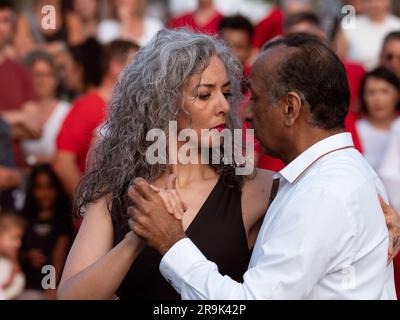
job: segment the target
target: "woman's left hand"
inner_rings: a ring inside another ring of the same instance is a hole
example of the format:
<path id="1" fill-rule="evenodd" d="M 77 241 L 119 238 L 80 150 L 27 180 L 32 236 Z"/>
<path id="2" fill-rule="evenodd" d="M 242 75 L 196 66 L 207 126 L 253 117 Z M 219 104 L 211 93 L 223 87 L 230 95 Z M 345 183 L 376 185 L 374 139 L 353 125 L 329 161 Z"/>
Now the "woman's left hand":
<path id="1" fill-rule="evenodd" d="M 153 185 L 150 185 L 152 189 L 158 193 L 162 199 L 167 210 L 170 214 L 174 215 L 177 219 L 182 220 L 183 216 L 187 209 L 187 204 L 182 201 L 180 196 L 178 192 L 175 187 L 176 177 L 173 173 L 168 177 L 168 181 L 166 187 L 167 188 L 160 188 Z"/>

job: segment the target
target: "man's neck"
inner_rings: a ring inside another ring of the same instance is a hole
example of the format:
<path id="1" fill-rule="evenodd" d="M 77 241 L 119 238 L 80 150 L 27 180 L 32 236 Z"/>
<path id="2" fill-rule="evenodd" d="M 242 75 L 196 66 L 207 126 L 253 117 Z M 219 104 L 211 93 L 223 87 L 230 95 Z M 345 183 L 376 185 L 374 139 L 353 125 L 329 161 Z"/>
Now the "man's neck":
<path id="1" fill-rule="evenodd" d="M 312 146 L 317 143 L 336 134 L 343 133 L 344 131 L 343 129 L 331 130 L 325 130 L 318 128 L 314 127 L 307 130 L 297 134 L 292 145 L 291 143 L 291 148 L 288 148 L 288 152 L 282 156 L 282 161 L 287 165 L 303 153 Z"/>

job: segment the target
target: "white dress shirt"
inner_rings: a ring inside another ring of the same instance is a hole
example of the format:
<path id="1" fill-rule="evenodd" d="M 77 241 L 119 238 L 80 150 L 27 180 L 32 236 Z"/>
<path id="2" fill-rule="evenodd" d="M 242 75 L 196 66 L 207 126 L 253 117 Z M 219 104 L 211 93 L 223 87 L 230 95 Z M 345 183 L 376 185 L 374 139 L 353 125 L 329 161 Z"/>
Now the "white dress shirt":
<path id="1" fill-rule="evenodd" d="M 256 242 L 248 269 L 244 275 L 244 283 L 239 283 L 226 276 L 221 275 L 216 264 L 207 260 L 197 247 L 187 238 L 176 243 L 161 260 L 160 271 L 181 295 L 183 299 L 396 299 L 392 263 L 387 267 L 388 232 L 377 195 L 378 191 L 387 200 L 386 192 L 379 178 L 362 156 L 353 146 L 353 142 L 350 133 L 341 133 L 320 141 L 308 149 L 274 177 L 280 179 L 280 188 L 265 217 Z"/>

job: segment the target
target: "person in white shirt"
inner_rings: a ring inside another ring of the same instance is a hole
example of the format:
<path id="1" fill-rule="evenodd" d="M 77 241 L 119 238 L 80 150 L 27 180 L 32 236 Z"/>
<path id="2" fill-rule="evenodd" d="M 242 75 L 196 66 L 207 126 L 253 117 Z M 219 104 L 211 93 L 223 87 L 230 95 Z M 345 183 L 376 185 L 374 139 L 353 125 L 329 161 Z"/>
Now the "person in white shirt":
<path id="1" fill-rule="evenodd" d="M 314 37 L 301 35 L 280 38 L 269 43 L 255 63 L 251 76 L 252 108 L 255 132 L 267 154 L 281 158 L 288 166 L 276 175 L 271 193 L 271 204 L 263 221 L 243 283 L 236 282 L 227 276 L 222 276 L 213 262 L 208 260 L 184 233 L 181 222 L 168 213 L 160 204 L 157 193 L 141 178 L 136 179 L 128 194 L 135 206 L 128 209 L 131 229 L 149 245 L 159 251 L 163 256 L 159 270 L 181 295 L 183 299 L 396 299 L 393 275 L 393 263 L 387 263 L 388 233 L 379 203 L 378 193 L 387 201 L 385 189 L 374 171 L 354 147 L 350 134 L 343 133 L 344 121 L 349 105 L 349 90 L 344 67 L 334 53 L 324 44 Z"/>
<path id="2" fill-rule="evenodd" d="M 39 138 L 35 139 L 28 137 L 22 140 L 21 146 L 25 156 L 26 162 L 30 165 L 53 162 L 56 150 L 56 137 L 66 116 L 70 109 L 70 103 L 60 100 L 57 96 L 57 87 L 58 85 L 57 70 L 54 60 L 51 55 L 44 51 L 38 50 L 30 53 L 26 58 L 26 62 L 32 72 L 34 85 L 37 95 L 37 100 L 26 103 L 23 107 L 24 114 L 33 121 L 38 121 L 41 130 Z"/>
<path id="3" fill-rule="evenodd" d="M 389 198 L 391 204 L 397 211 L 400 210 L 400 196 L 399 192 L 400 188 L 400 119 L 396 119 L 392 125 L 391 130 L 389 136 L 389 140 L 387 148 L 385 154 L 382 155 L 383 158 L 380 166 L 378 172 L 387 190 Z"/>
<path id="4" fill-rule="evenodd" d="M 164 27 L 163 23 L 156 18 L 146 15 L 146 0 L 114 0 L 113 3 L 115 10 L 115 19 L 108 19 L 104 20 L 99 24 L 97 32 L 97 37 L 100 42 L 104 44 L 108 43 L 119 38 L 133 41 L 139 45 L 142 46 L 146 45 L 156 33 Z"/>
<path id="5" fill-rule="evenodd" d="M 356 122 L 356 127 L 362 147 L 364 157 L 377 172 L 388 147 L 391 126 L 397 117 L 400 105 L 399 100 L 400 83 L 396 75 L 386 68 L 380 67 L 367 73 L 364 78 L 361 87 L 361 110 L 365 116 Z"/>
<path id="6" fill-rule="evenodd" d="M 400 19 L 390 13 L 392 0 L 383 0 L 375 1 L 363 0 L 364 14 L 358 15 L 353 19 L 347 20 L 350 22 L 343 21 L 341 29 L 336 38 L 337 51 L 339 56 L 344 59 L 361 63 L 365 69 L 370 70 L 378 66 L 380 52 L 386 35 L 391 32 L 400 29 Z"/>

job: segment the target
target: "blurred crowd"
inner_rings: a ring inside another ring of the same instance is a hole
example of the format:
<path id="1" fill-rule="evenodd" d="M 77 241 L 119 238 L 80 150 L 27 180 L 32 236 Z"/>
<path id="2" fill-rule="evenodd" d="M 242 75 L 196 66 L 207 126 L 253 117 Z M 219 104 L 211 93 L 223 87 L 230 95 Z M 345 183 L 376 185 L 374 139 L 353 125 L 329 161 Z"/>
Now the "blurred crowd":
<path id="1" fill-rule="evenodd" d="M 400 212 L 400 122 L 398 118 L 400 105 L 400 18 L 395 15 L 398 1 L 382 0 L 324 1 L 299 0 L 259 1 L 264 15 L 249 9 L 255 3 L 239 6 L 237 12 L 223 13 L 216 1 L 198 0 L 192 12 L 176 12 L 179 1 L 113 0 L 46 0 L 22 1 L 0 0 L 0 268 L 0 299 L 54 299 L 54 290 L 44 290 L 42 266 L 53 265 L 56 284 L 59 279 L 70 246 L 79 227 L 79 221 L 72 219 L 71 202 L 76 188 L 88 165 L 86 158 L 91 147 L 100 136 L 100 129 L 107 116 L 107 104 L 121 72 L 127 64 L 132 62 L 137 52 L 162 28 L 189 28 L 195 31 L 218 36 L 226 42 L 243 65 L 243 72 L 248 76 L 254 61 L 262 47 L 267 41 L 277 36 L 298 33 L 312 34 L 326 41 L 334 48 L 346 67 L 351 93 L 351 105 L 345 128 L 351 132 L 356 146 L 382 178 L 388 191 L 392 205 Z M 257 165 L 261 168 L 278 171 L 285 166 L 280 161 L 263 154 L 256 142 Z M 239 115 L 247 127 L 246 106 L 249 98 L 247 94 Z M 356 17 L 351 17 L 352 11 L 341 11 L 344 5 L 354 6 Z M 396 260 L 396 281 L 399 286 L 400 267 Z M 50 20 L 55 17 L 54 26 L 49 29 L 45 27 Z M 55 12 L 43 10 L 49 4 Z"/>

